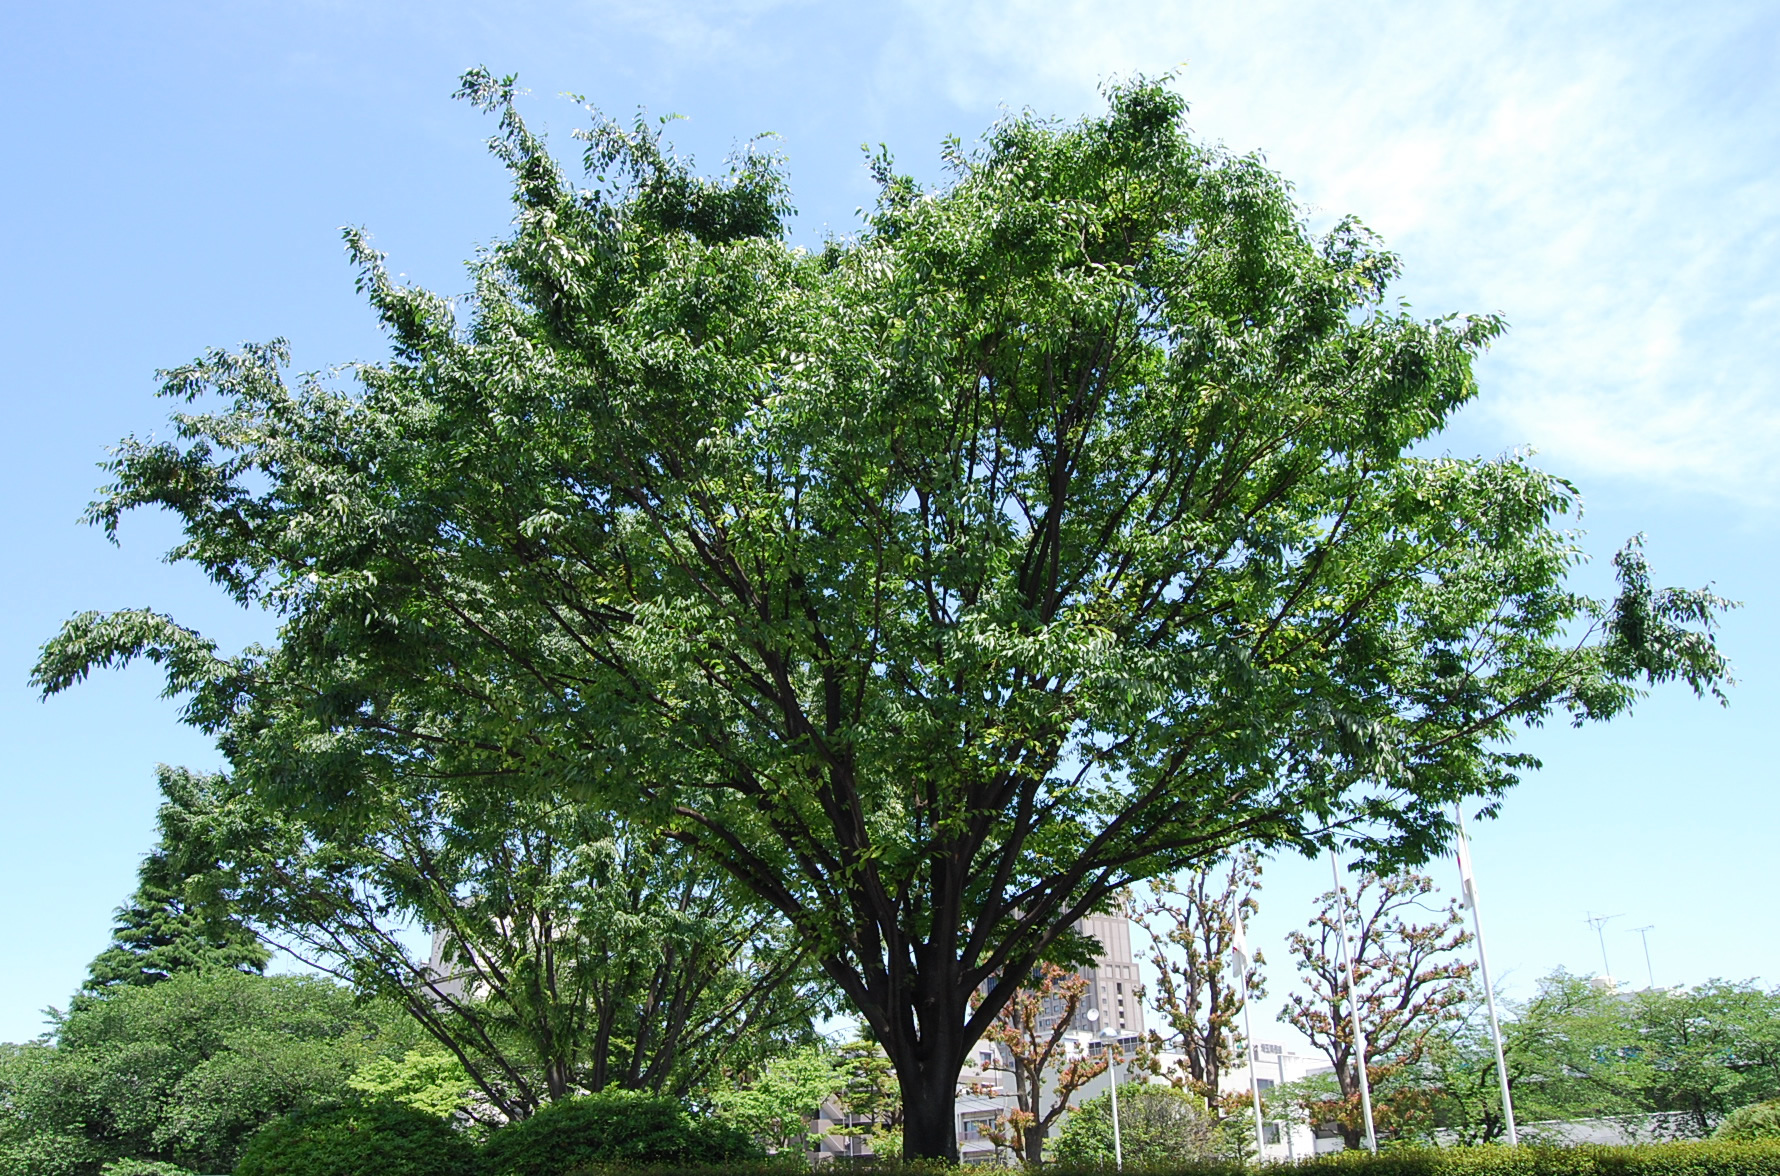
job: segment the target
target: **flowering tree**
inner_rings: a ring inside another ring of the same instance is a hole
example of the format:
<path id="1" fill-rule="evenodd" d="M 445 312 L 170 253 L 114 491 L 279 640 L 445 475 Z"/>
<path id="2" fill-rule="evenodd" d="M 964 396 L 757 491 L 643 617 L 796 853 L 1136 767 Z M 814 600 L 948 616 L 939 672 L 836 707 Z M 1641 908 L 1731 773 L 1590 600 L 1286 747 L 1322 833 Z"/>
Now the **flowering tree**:
<path id="1" fill-rule="evenodd" d="M 1314 1096 L 1307 1110 L 1314 1121 L 1335 1124 L 1350 1148 L 1359 1146 L 1364 1131 L 1356 1053 L 1341 943 L 1343 902 L 1356 929 L 1352 934 L 1355 995 L 1365 1036 L 1364 1064 L 1372 1091 L 1376 1125 L 1384 1132 L 1405 1131 L 1421 1121 L 1431 1108 L 1432 1096 L 1415 1071 L 1440 1031 L 1464 1014 L 1473 966 L 1451 955 L 1473 941 L 1454 902 L 1440 908 L 1427 902 L 1435 887 L 1426 875 L 1406 872 L 1387 876 L 1364 874 L 1355 893 L 1328 891 L 1320 897 L 1321 908 L 1307 928 L 1287 935 L 1305 991 L 1293 993 L 1279 1018 L 1308 1036 L 1333 1065 L 1337 1092 Z M 1429 921 L 1413 921 L 1418 910 L 1433 914 Z"/>
<path id="2" fill-rule="evenodd" d="M 1045 1141 L 1053 1124 L 1070 1106 L 1074 1094 L 1107 1069 L 1108 1058 L 1092 1061 L 1083 1053 L 1070 1051 L 1066 1036 L 1089 986 L 1086 977 L 1049 962 L 1040 965 L 1037 982 L 1021 986 L 983 1036 L 1002 1050 L 1007 1060 L 990 1066 L 1012 1074 L 1018 1108 L 999 1119 L 990 1135 L 997 1144 L 1011 1148 L 1024 1164 L 1035 1165 L 1042 1162 Z M 1045 1108 L 1047 1074 L 1051 1076 L 1049 1108 Z"/>
<path id="3" fill-rule="evenodd" d="M 1234 1111 L 1220 1091 L 1220 1077 L 1231 1068 L 1245 1042 L 1238 1030 L 1244 1003 L 1230 962 L 1238 922 L 1258 912 L 1257 892 L 1261 869 L 1257 856 L 1244 850 L 1222 864 L 1153 880 L 1149 899 L 1134 906 L 1132 919 L 1148 936 L 1151 946 L 1147 959 L 1157 984 L 1149 1006 L 1168 1023 L 1169 1036 L 1152 1030 L 1138 1049 L 1139 1064 L 1203 1099 L 1208 1109 L 1224 1116 Z M 1266 961 L 1256 952 L 1247 983 L 1250 999 L 1265 998 L 1264 982 L 1258 969 Z M 1181 1056 L 1170 1065 L 1162 1062 L 1163 1052 L 1178 1052 Z M 1246 1108 L 1249 1095 L 1245 1090 L 1235 1101 Z"/>

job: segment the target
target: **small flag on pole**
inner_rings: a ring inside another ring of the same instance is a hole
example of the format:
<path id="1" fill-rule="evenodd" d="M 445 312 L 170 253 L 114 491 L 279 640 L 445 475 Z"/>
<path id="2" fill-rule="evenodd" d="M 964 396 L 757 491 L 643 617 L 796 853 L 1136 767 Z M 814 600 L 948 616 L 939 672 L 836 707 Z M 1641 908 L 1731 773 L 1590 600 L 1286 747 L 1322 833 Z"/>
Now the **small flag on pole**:
<path id="1" fill-rule="evenodd" d="M 1461 875 L 1462 895 L 1462 904 L 1468 909 L 1475 909 L 1475 883 L 1468 848 L 1468 841 L 1460 829 L 1456 842 L 1458 863 Z"/>
<path id="2" fill-rule="evenodd" d="M 1242 919 L 1238 915 L 1233 921 L 1233 937 L 1231 950 L 1236 969 L 1245 977 L 1252 968 L 1253 960 L 1247 943 Z"/>

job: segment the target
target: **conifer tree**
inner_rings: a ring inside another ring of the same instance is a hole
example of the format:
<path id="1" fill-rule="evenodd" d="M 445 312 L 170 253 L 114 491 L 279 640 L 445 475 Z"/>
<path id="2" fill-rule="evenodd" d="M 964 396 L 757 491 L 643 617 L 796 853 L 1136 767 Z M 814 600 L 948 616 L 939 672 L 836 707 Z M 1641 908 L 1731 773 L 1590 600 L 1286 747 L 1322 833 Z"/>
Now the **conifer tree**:
<path id="1" fill-rule="evenodd" d="M 206 884 L 218 869 L 213 855 L 190 837 L 196 809 L 206 803 L 206 776 L 163 765 L 159 770 L 159 784 L 164 800 L 157 813 L 158 843 L 138 867 L 138 887 L 127 902 L 116 910 L 112 941 L 91 963 L 82 994 L 99 994 L 121 985 L 150 985 L 185 971 L 232 970 L 262 974 L 271 955 L 245 921 Z"/>

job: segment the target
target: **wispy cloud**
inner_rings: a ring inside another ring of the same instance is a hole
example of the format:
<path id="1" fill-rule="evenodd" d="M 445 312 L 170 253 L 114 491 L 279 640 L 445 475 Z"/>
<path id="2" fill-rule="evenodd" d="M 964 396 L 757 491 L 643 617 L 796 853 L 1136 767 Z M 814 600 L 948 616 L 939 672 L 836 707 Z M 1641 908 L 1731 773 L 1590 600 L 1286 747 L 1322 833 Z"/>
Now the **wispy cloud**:
<path id="1" fill-rule="evenodd" d="M 956 112 L 955 129 L 979 127 L 1000 103 L 1069 116 L 1098 106 L 1098 84 L 1115 75 L 1176 69 L 1199 132 L 1238 151 L 1263 150 L 1321 221 L 1356 213 L 1406 257 L 1404 294 L 1422 313 L 1498 311 L 1513 329 L 1481 368 L 1486 392 L 1453 444 L 1489 448 L 1531 443 L 1553 469 L 1582 477 L 1635 479 L 1661 492 L 1696 492 L 1771 507 L 1780 503 L 1780 221 L 1780 11 L 1761 3 L 1632 4 L 1585 0 L 1563 5 L 1513 0 L 1432 5 L 1406 0 L 1344 5 L 1288 0 L 910 0 L 869 10 L 792 0 L 690 0 L 667 9 L 635 0 L 600 0 L 585 7 L 587 43 L 601 43 L 602 29 L 654 46 L 636 66 L 689 79 L 720 72 L 729 85 L 789 89 L 891 134 L 937 103 Z M 898 150 L 914 155 L 932 144 L 902 142 Z"/>
<path id="2" fill-rule="evenodd" d="M 1756 6 L 1490 5 L 1158 5 L 1147 0 L 975 3 L 914 0 L 881 54 L 880 75 L 920 73 L 962 107 L 1002 100 L 1065 113 L 1091 107 L 1097 83 L 1110 75 L 1183 66 L 1180 83 L 1202 131 L 1240 151 L 1261 148 L 1321 214 L 1357 213 L 1407 257 L 1407 293 L 1422 311 L 1500 310 L 1515 328 L 1485 368 L 1484 424 L 1504 442 L 1533 442 L 1553 467 L 1762 502 L 1780 501 L 1780 333 L 1776 330 L 1780 140 L 1780 16 Z"/>

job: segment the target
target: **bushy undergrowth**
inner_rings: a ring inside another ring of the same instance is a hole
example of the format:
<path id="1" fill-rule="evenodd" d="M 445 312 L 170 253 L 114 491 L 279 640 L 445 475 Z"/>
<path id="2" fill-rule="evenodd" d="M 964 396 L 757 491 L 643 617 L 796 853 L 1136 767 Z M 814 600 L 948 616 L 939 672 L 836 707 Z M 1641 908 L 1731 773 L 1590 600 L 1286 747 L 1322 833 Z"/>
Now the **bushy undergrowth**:
<path id="1" fill-rule="evenodd" d="M 105 1164 L 100 1171 L 100 1176 L 195 1176 L 189 1170 L 168 1162 L 160 1161 L 132 1159 L 122 1159 Z"/>
<path id="2" fill-rule="evenodd" d="M 606 1166 L 639 1167 L 653 1165 L 715 1165 L 761 1160 L 764 1154 L 745 1133 L 723 1121 L 692 1116 L 676 1100 L 637 1092 L 609 1091 L 550 1104 L 531 1117 L 494 1131 L 482 1151 L 484 1176 L 564 1176 L 577 1170 Z"/>
<path id="3" fill-rule="evenodd" d="M 1714 1134 L 1714 1139 L 1747 1142 L 1770 1140 L 1780 1140 L 1780 1099 L 1745 1106 L 1733 1112 L 1720 1122 Z"/>
<path id="4" fill-rule="evenodd" d="M 471 1144 L 443 1118 L 398 1103 L 389 1102 L 294 1114 L 269 1125 L 249 1141 L 235 1170 L 235 1176 L 477 1176 L 477 1156 Z"/>

